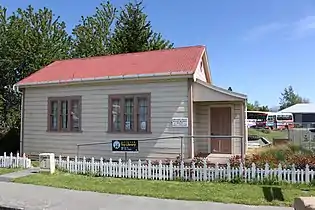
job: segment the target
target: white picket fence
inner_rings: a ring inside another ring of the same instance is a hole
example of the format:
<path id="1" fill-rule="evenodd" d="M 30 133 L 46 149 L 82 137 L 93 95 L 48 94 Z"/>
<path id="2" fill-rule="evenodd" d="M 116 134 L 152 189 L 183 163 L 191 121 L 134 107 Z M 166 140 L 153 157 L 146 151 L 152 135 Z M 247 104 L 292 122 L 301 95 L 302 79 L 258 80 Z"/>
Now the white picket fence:
<path id="1" fill-rule="evenodd" d="M 169 165 L 162 164 L 161 160 L 158 165 L 153 165 L 150 160 L 147 162 L 139 161 L 135 163 L 130 160 L 126 163 L 121 160 L 114 162 L 110 159 L 108 163 L 101 159 L 98 161 L 93 158 L 89 162 L 84 158 L 80 160 L 76 157 L 72 161 L 68 156 L 65 161 L 61 156 L 56 159 L 56 166 L 60 169 L 71 173 L 82 174 L 94 174 L 99 176 L 144 179 L 163 180 L 173 180 L 180 179 L 190 181 L 211 181 L 226 180 L 230 181 L 241 178 L 246 182 L 255 181 L 262 181 L 267 178 L 291 183 L 309 183 L 315 180 L 315 171 L 310 170 L 308 165 L 304 170 L 297 169 L 293 166 L 289 169 L 284 168 L 280 165 L 276 168 L 270 168 L 267 163 L 264 168 L 256 168 L 255 164 L 248 168 L 241 165 L 238 167 L 231 167 L 229 163 L 226 167 L 221 167 L 217 164 L 213 167 L 208 167 L 205 160 L 203 166 L 204 167 L 196 167 L 194 163 L 190 166 L 186 166 L 182 162 L 180 166 L 174 165 L 172 161 Z"/>
<path id="2" fill-rule="evenodd" d="M 21 158 L 19 153 L 17 153 L 15 157 L 12 152 L 8 157 L 5 152 L 4 155 L 5 156 L 0 156 L 0 168 L 30 168 L 31 166 L 31 160 L 26 157 L 24 153 L 22 157 Z"/>

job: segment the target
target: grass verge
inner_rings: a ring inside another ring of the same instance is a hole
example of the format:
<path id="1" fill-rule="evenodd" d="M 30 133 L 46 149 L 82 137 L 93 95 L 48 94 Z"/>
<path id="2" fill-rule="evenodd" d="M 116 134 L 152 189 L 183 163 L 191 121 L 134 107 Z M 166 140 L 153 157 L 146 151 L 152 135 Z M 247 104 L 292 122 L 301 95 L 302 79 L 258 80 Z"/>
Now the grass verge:
<path id="1" fill-rule="evenodd" d="M 1 175 L 9 173 L 15 172 L 21 170 L 18 168 L 0 168 L 0 175 Z"/>
<path id="2" fill-rule="evenodd" d="M 315 190 L 311 188 L 304 186 L 304 190 L 301 186 L 286 185 L 282 186 L 278 186 L 282 192 L 284 200 L 270 200 L 266 194 L 266 188 L 268 192 L 268 187 L 265 186 L 245 184 L 218 183 L 212 182 L 187 182 L 165 181 L 138 180 L 132 179 L 108 178 L 69 174 L 69 173 L 58 172 L 54 175 L 40 174 L 36 174 L 21 178 L 15 179 L 14 182 L 28 184 L 42 185 L 84 191 L 91 191 L 105 193 L 130 195 L 182 200 L 210 201 L 228 203 L 235 203 L 253 205 L 265 205 L 288 206 L 292 206 L 293 200 L 296 197 L 304 195 L 305 196 L 315 195 Z"/>
<path id="3" fill-rule="evenodd" d="M 288 131 L 286 130 L 281 131 L 279 130 L 270 130 L 270 132 L 269 133 L 265 133 L 260 130 L 261 129 L 255 129 L 252 128 L 248 129 L 248 134 L 251 135 L 256 135 L 261 137 L 265 137 L 267 139 L 272 142 L 274 138 L 288 138 Z"/>

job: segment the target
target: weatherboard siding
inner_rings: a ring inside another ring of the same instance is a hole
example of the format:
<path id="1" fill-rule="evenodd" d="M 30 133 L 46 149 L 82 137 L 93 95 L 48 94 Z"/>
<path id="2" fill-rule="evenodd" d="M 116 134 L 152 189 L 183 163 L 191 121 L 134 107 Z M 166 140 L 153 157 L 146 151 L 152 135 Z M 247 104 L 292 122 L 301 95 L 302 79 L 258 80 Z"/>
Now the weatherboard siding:
<path id="1" fill-rule="evenodd" d="M 242 120 L 241 103 L 233 102 L 224 103 L 214 102 L 194 102 L 194 116 L 193 125 L 194 135 L 198 136 L 199 135 L 210 135 L 209 130 L 209 122 L 210 118 L 209 113 L 209 105 L 220 105 L 224 106 L 225 104 L 228 106 L 232 105 L 232 113 L 233 117 L 232 126 L 232 135 L 237 136 L 242 135 L 242 127 L 243 125 Z M 195 152 L 196 154 L 200 152 L 203 153 L 208 153 L 208 138 L 195 138 Z M 241 138 L 232 138 L 232 154 L 241 154 Z"/>
<path id="2" fill-rule="evenodd" d="M 110 142 L 116 139 L 139 139 L 183 135 L 188 135 L 188 128 L 171 128 L 171 121 L 172 117 L 188 117 L 188 103 L 187 80 L 182 80 L 164 81 L 144 83 L 140 82 L 114 84 L 104 83 L 101 85 L 81 85 L 63 86 L 44 88 L 26 88 L 25 93 L 24 146 L 24 152 L 27 154 L 36 155 L 43 152 L 52 152 L 57 155 L 72 156 L 76 155 L 76 145 L 80 143 L 103 142 Z M 108 123 L 108 95 L 113 94 L 122 94 L 147 93 L 151 92 L 151 134 L 113 134 L 107 133 Z M 82 133 L 60 133 L 46 132 L 47 128 L 47 97 L 70 96 L 77 95 L 82 96 Z M 166 139 L 164 140 L 155 140 L 139 143 L 140 150 L 139 154 L 130 154 L 127 156 L 134 159 L 143 158 L 159 159 L 162 158 L 175 158 L 180 152 L 180 139 Z M 80 148 L 80 156 L 93 157 L 116 158 L 124 158 L 124 154 L 113 154 L 111 151 L 111 144 L 89 146 Z M 185 152 L 188 147 L 184 147 Z"/>

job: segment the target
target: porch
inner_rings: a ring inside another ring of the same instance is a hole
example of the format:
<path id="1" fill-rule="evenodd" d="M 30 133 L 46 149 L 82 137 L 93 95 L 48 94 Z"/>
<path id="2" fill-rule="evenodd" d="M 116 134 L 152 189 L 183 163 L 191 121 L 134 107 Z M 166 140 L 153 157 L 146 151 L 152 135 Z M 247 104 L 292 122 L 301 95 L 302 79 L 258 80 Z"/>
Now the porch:
<path id="1" fill-rule="evenodd" d="M 246 108 L 246 96 L 242 94 L 237 93 L 217 87 L 198 80 L 193 85 L 193 125 L 192 132 L 194 136 L 220 136 L 222 137 L 200 138 L 195 138 L 191 140 L 192 156 L 198 155 L 202 155 L 211 161 L 218 162 L 226 162 L 227 159 L 234 155 L 244 155 L 246 151 L 247 132 L 246 125 L 246 116 L 245 112 Z"/>

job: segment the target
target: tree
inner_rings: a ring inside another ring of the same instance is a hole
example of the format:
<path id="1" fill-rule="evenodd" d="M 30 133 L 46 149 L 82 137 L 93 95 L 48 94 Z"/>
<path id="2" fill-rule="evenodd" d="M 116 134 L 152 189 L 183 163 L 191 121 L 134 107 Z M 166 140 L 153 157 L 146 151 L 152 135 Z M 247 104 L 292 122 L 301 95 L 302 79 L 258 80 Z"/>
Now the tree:
<path id="1" fill-rule="evenodd" d="M 229 91 L 233 91 L 231 87 L 228 88 Z"/>
<path id="2" fill-rule="evenodd" d="M 0 83 L 1 81 L 0 92 L 2 123 L 1 127 L 18 127 L 19 119 L 19 111 L 20 97 L 12 88 L 13 84 L 38 70 L 56 60 L 68 58 L 70 54 L 71 44 L 71 38 L 66 31 L 64 22 L 59 21 L 59 17 L 55 18 L 51 10 L 45 8 L 34 11 L 33 6 L 29 6 L 25 9 L 18 8 L 16 12 L 8 16 L 6 8 L 0 6 Z"/>
<path id="3" fill-rule="evenodd" d="M 110 54 L 110 44 L 112 35 L 112 31 L 111 29 L 113 25 L 117 11 L 117 9 L 108 1 L 99 5 L 101 6 L 96 8 L 96 13 L 92 16 L 85 17 L 81 17 L 81 23 L 75 26 L 72 33 L 74 37 L 72 56 L 75 57 L 88 57 L 106 55 Z"/>
<path id="4" fill-rule="evenodd" d="M 280 110 L 282 110 L 286 108 L 294 105 L 300 103 L 309 103 L 309 99 L 301 97 L 301 96 L 296 93 L 291 85 L 284 89 L 283 93 L 281 93 L 280 102 Z"/>
<path id="5" fill-rule="evenodd" d="M 269 110 L 268 106 L 261 106 L 258 101 L 255 101 L 254 104 L 253 104 L 249 102 L 247 102 L 247 110 L 250 111 L 259 111 L 268 112 Z"/>
<path id="6" fill-rule="evenodd" d="M 116 22 L 113 36 L 111 40 L 111 51 L 113 54 L 126 53 L 147 51 L 152 50 L 156 50 L 168 48 L 173 48 L 173 44 L 170 41 L 163 39 L 161 34 L 153 31 L 150 21 L 146 20 L 148 16 L 143 11 L 142 1 L 137 2 L 133 2 L 126 4 L 124 8 L 122 8 L 117 18 Z"/>

